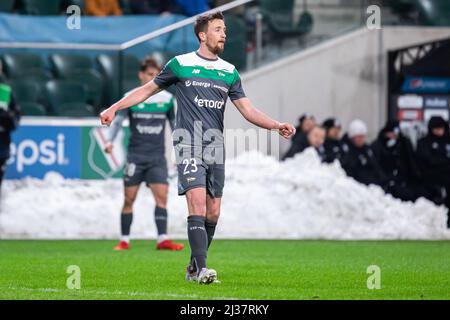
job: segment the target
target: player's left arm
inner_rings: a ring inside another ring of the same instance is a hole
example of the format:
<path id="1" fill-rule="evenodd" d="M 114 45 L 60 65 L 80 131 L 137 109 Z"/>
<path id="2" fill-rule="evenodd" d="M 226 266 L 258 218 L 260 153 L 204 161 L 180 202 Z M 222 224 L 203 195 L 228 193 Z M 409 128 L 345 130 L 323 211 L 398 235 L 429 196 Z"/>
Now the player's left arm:
<path id="1" fill-rule="evenodd" d="M 243 97 L 232 101 L 233 103 L 246 120 L 252 123 L 257 126 L 270 130 L 275 130 L 279 132 L 279 134 L 285 138 L 288 138 L 295 134 L 295 127 L 288 123 L 281 123 L 271 118 L 261 111 L 254 107 L 250 99 L 246 97 Z"/>

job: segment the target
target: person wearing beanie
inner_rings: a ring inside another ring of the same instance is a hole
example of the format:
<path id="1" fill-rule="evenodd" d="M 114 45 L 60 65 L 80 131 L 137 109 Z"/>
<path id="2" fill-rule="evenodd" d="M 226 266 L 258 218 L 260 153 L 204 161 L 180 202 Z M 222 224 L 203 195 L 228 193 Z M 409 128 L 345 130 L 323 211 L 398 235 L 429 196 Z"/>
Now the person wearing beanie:
<path id="1" fill-rule="evenodd" d="M 404 136 L 400 129 L 398 121 L 388 121 L 379 133 L 377 139 L 372 143 L 371 148 L 377 160 L 387 177 L 388 181 L 386 187 L 386 191 L 395 197 L 405 201 L 415 201 L 418 197 L 425 196 L 426 191 L 423 185 L 420 181 L 420 171 L 414 153 L 413 147 L 409 139 Z"/>
<path id="2" fill-rule="evenodd" d="M 362 121 L 358 119 L 352 121 L 349 126 L 347 134 L 343 137 L 343 147 L 344 153 L 341 158 L 341 164 L 347 175 L 353 178 L 357 181 L 366 185 L 374 184 L 384 187 L 386 181 L 386 177 L 383 172 L 371 149 L 367 143 L 367 125 Z"/>
<path id="3" fill-rule="evenodd" d="M 316 121 L 314 115 L 308 113 L 304 113 L 299 117 L 298 124 L 296 128 L 296 132 L 291 140 L 291 145 L 289 149 L 282 158 L 282 160 L 292 157 L 296 154 L 303 151 L 304 147 L 308 145 L 307 136 L 310 130 L 316 126 Z"/>
<path id="4" fill-rule="evenodd" d="M 322 127 L 325 129 L 326 135 L 325 141 L 323 146 L 324 150 L 324 162 L 331 163 L 335 161 L 336 159 L 339 160 L 344 152 L 342 148 L 341 135 L 342 127 L 339 121 L 335 118 L 328 118 L 323 122 Z"/>
<path id="5" fill-rule="evenodd" d="M 450 211 L 450 142 L 449 123 L 441 117 L 437 116 L 430 117 L 428 125 L 428 132 L 426 136 L 418 141 L 417 149 L 416 153 L 425 184 L 431 194 L 429 199 L 438 204 L 445 204 Z M 447 224 L 450 229 L 450 212 Z"/>

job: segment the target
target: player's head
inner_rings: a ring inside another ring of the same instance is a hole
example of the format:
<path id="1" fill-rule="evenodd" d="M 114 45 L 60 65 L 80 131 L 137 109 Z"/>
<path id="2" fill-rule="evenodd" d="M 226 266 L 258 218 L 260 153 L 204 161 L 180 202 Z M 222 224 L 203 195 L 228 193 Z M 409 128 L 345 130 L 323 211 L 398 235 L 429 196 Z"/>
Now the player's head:
<path id="1" fill-rule="evenodd" d="M 140 66 L 138 76 L 142 85 L 150 81 L 158 75 L 161 70 L 161 69 L 158 63 L 154 58 L 150 57 L 146 57 L 140 64 Z"/>
<path id="2" fill-rule="evenodd" d="M 219 11 L 217 12 L 198 16 L 195 23 L 194 30 L 197 37 L 199 41 L 201 46 L 205 45 L 210 52 L 217 55 L 223 52 L 225 43 L 226 35 L 226 30 L 223 13 Z"/>

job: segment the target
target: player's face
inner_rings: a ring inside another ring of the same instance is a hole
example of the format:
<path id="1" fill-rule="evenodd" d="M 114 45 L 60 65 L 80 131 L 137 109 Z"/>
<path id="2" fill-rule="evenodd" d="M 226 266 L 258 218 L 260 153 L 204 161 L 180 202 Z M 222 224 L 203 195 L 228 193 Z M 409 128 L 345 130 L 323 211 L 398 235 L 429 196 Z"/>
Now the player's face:
<path id="1" fill-rule="evenodd" d="M 226 36 L 226 28 L 223 20 L 219 19 L 216 19 L 209 21 L 207 30 L 206 35 L 206 45 L 210 52 L 217 55 L 222 53 L 224 49 L 225 42 Z"/>
<path id="2" fill-rule="evenodd" d="M 150 67 L 144 71 L 140 71 L 138 76 L 142 85 L 147 83 L 152 80 L 159 74 L 160 70 L 156 68 Z"/>

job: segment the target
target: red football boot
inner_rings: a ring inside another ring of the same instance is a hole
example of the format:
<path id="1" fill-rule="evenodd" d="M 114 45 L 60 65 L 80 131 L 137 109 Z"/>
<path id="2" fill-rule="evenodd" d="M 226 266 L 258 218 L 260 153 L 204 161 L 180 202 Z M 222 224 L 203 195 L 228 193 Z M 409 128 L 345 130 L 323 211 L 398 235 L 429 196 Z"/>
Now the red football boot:
<path id="1" fill-rule="evenodd" d="M 184 245 L 180 243 L 175 243 L 171 241 L 173 240 L 165 240 L 157 244 L 156 248 L 159 250 L 167 250 L 178 251 L 183 249 L 184 247 Z"/>
<path id="2" fill-rule="evenodd" d="M 128 243 L 124 241 L 120 241 L 119 244 L 114 247 L 113 250 L 119 251 L 122 250 L 127 250 L 129 249 L 129 245 Z"/>

